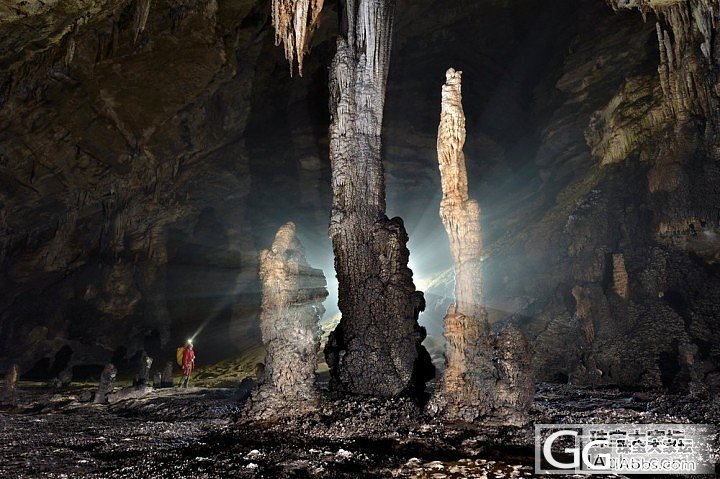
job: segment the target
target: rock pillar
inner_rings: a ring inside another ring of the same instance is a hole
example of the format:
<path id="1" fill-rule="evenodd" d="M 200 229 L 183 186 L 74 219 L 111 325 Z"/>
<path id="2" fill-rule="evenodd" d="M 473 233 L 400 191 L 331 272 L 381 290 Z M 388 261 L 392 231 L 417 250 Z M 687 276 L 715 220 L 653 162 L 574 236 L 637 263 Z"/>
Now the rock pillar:
<path id="1" fill-rule="evenodd" d="M 108 395 L 111 394 L 114 388 L 114 384 L 117 373 L 117 369 L 112 363 L 108 363 L 105 367 L 101 374 L 100 383 L 95 396 L 95 403 L 100 404 L 106 404 L 108 401 Z"/>
<path id="2" fill-rule="evenodd" d="M 333 204 L 329 231 L 335 255 L 335 268 L 339 284 L 339 308 L 343 317 L 329 338 L 325 353 L 330 372 L 332 389 L 352 393 L 393 397 L 402 394 L 417 394 L 424 390 L 424 383 L 435 374 L 428 352 L 421 344 L 427 332 L 416 322 L 425 305 L 423 293 L 416 291 L 408 264 L 407 234 L 400 218 L 388 219 L 386 215 L 384 175 L 381 151 L 381 134 L 395 4 L 394 0 L 348 0 L 345 4 L 345 16 L 348 22 L 346 36 L 339 37 L 330 75 L 330 151 L 332 174 Z"/>
<path id="3" fill-rule="evenodd" d="M 11 404 L 15 404 L 17 397 L 17 382 L 19 378 L 19 368 L 17 364 L 12 364 L 8 369 L 5 377 L 5 381 L 3 394 L 3 398 L 5 402 Z"/>
<path id="4" fill-rule="evenodd" d="M 467 173 L 463 149 L 466 133 L 461 91 L 461 73 L 450 68 L 446 74 L 446 82 L 442 89 L 442 107 L 437 146 L 443 194 L 440 210 L 440 216 L 445 227 L 454 261 L 455 275 L 455 304 L 450 307 L 445 318 L 446 368 L 440 386 L 428 406 L 430 412 L 439 413 L 450 419 L 469 421 L 481 420 L 499 422 L 505 424 L 523 424 L 526 413 L 534 391 L 530 369 L 529 348 L 521 333 L 514 329 L 505 329 L 497 339 L 492 333 L 482 297 L 482 241 L 480 225 L 480 208 L 476 201 L 469 198 Z"/>
<path id="5" fill-rule="evenodd" d="M 310 267 L 305 257 L 303 247 L 296 236 L 296 229 L 294 223 L 287 223 L 278 230 L 272 248 L 262 252 L 260 258 L 260 275 L 263 291 L 261 318 L 261 330 L 266 349 L 266 363 L 264 369 L 264 380 L 251 396 L 248 405 L 249 415 L 255 418 L 264 419 L 300 415 L 316 410 L 319 402 L 319 394 L 315 386 L 315 371 L 320 345 L 320 333 L 319 322 L 324 311 L 322 304 L 327 295 L 325 276 L 321 270 Z"/>
<path id="6" fill-rule="evenodd" d="M 143 351 L 140 361 L 140 368 L 139 372 L 136 386 L 142 386 L 150 384 L 150 372 L 153 362 L 153 358 L 149 357 L 145 351 Z"/>

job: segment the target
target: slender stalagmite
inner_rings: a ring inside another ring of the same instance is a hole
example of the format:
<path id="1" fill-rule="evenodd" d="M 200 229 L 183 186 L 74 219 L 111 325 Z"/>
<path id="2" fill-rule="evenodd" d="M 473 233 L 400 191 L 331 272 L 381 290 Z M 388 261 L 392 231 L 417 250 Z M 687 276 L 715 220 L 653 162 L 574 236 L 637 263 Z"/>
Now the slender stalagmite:
<path id="1" fill-rule="evenodd" d="M 349 0 L 345 3 L 347 23 L 346 35 L 339 38 L 330 76 L 330 152 L 332 172 L 333 203 L 330 230 L 335 256 L 335 267 L 339 285 L 339 306 L 342 316 L 340 324 L 330 336 L 325 352 L 331 375 L 331 387 L 336 390 L 369 395 L 391 396 L 419 393 L 434 371 L 429 355 L 421 344 L 426 334 L 416 321 L 424 306 L 423 294 L 415 290 L 411 271 L 408 267 L 409 253 L 406 245 L 408 238 L 401 218 L 388 219 L 385 213 L 385 190 L 381 146 L 381 134 L 395 4 L 395 0 Z"/>
<path id="2" fill-rule="evenodd" d="M 11 404 L 15 404 L 17 397 L 17 383 L 19 376 L 19 369 L 17 364 L 12 364 L 8 369 L 5 378 L 5 382 L 3 394 L 2 398 L 5 403 Z"/>
<path id="3" fill-rule="evenodd" d="M 326 282 L 322 270 L 311 268 L 306 259 L 303 248 L 296 236 L 296 229 L 294 223 L 287 223 L 278 230 L 272 248 L 262 252 L 260 259 L 260 274 L 263 290 L 261 321 L 261 330 L 266 349 L 266 364 L 264 368 L 264 382 L 251 394 L 247 410 L 250 416 L 259 419 L 267 419 L 300 415 L 316 410 L 319 402 L 319 395 L 315 386 L 315 372 L 320 345 L 320 334 L 319 321 L 324 311 L 322 304 L 327 295 Z"/>
<path id="4" fill-rule="evenodd" d="M 108 401 L 108 395 L 113 392 L 115 381 L 117 374 L 117 368 L 111 363 L 107 363 L 101 374 L 100 383 L 96 393 L 94 402 L 100 404 L 106 404 Z"/>
<path id="5" fill-rule="evenodd" d="M 145 351 L 142 352 L 140 363 L 140 368 L 136 385 L 141 386 L 146 385 L 150 383 L 150 370 L 154 361 L 153 358 L 149 357 Z"/>
<path id="6" fill-rule="evenodd" d="M 481 419 L 511 424 L 522 423 L 532 395 L 532 378 L 516 364 L 527 367 L 529 350 L 522 336 L 518 331 L 508 328 L 497 338 L 492 334 L 487 313 L 483 305 L 482 284 L 482 242 L 480 224 L 480 208 L 476 201 L 469 198 L 467 173 L 463 149 L 466 134 L 461 92 L 461 73 L 451 68 L 446 72 L 446 82 L 442 89 L 442 104 L 437 146 L 443 196 L 440 208 L 440 215 L 448 236 L 455 267 L 455 304 L 450 307 L 445 318 L 446 367 L 440 388 L 431 400 L 429 410 L 449 418 L 470 421 Z"/>

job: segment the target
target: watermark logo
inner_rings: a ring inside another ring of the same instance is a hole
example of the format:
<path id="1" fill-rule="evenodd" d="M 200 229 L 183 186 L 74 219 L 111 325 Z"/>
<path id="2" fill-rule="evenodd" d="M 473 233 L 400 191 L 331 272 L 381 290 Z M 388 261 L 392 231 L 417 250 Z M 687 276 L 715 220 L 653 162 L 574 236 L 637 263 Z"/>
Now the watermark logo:
<path id="1" fill-rule="evenodd" d="M 715 428 L 710 425 L 678 424 L 646 424 L 640 425 L 618 424 L 536 424 L 535 429 L 535 474 L 614 474 L 618 473 L 637 474 L 715 474 Z"/>

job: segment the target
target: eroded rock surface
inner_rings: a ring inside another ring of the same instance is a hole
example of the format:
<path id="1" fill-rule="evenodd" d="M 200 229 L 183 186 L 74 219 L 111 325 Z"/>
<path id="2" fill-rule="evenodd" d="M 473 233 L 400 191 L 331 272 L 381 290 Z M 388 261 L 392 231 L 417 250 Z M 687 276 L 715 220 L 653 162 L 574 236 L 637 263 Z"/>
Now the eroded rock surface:
<path id="1" fill-rule="evenodd" d="M 437 145 L 443 195 L 440 208 L 440 215 L 448 237 L 454 261 L 455 279 L 455 303 L 448 311 L 444 319 L 444 335 L 446 340 L 445 367 L 440 386 L 428 405 L 429 410 L 450 419 L 496 421 L 509 424 L 520 425 L 526 421 L 534 390 L 530 349 L 521 332 L 510 326 L 506 327 L 496 339 L 491 330 L 483 299 L 482 242 L 479 204 L 469 197 L 465 155 L 463 151 L 466 134 L 461 87 L 461 73 L 451 68 L 446 72 L 446 82 L 442 89 L 442 106 Z"/>
<path id="2" fill-rule="evenodd" d="M 381 149 L 382 122 L 389 65 L 395 0 L 347 2 L 348 30 L 337 40 L 337 50 L 330 71 L 330 154 L 332 173 L 333 204 L 329 230 L 335 255 L 335 267 L 339 284 L 339 308 L 343 318 L 329 337 L 325 353 L 331 376 L 331 388 L 352 393 L 391 396 L 422 393 L 426 381 L 435 374 L 428 352 L 421 344 L 427 333 L 417 322 L 419 313 L 425 308 L 424 296 L 415 287 L 409 267 L 408 237 L 401 218 L 388 219 L 386 215 L 384 170 Z"/>
<path id="3" fill-rule="evenodd" d="M 117 372 L 117 368 L 112 363 L 108 363 L 105 367 L 100 377 L 100 382 L 93 401 L 98 404 L 104 404 L 108 402 L 109 396 L 113 393 Z"/>
<path id="4" fill-rule="evenodd" d="M 322 304 L 327 295 L 325 276 L 321 270 L 312 268 L 308 263 L 302 245 L 297 238 L 295 224 L 287 223 L 279 229 L 272 247 L 262 252 L 260 259 L 260 276 L 263 287 L 263 297 L 261 319 L 261 330 L 266 349 L 265 365 L 261 373 L 257 374 L 260 368 L 256 367 L 256 376 L 263 376 L 260 385 L 250 396 L 247 413 L 250 417 L 264 419 L 306 414 L 318 409 L 320 397 L 315 384 L 317 363 L 320 346 L 320 331 L 319 322 L 324 311 Z"/>

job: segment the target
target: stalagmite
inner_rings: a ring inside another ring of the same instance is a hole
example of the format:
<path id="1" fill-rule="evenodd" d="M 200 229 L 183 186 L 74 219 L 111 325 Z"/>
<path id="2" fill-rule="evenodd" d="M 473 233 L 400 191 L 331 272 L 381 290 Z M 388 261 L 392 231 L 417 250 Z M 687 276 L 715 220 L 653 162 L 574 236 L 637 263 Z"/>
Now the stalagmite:
<path id="1" fill-rule="evenodd" d="M 303 74 L 303 58 L 310 50 L 313 32 L 317 28 L 320 14 L 325 0 L 273 0 L 272 7 L 272 21 L 275 28 L 275 39 L 276 45 L 283 43 L 286 58 L 290 63 L 290 71 L 292 76 L 295 60 L 297 59 L 299 76 Z"/>
<path id="2" fill-rule="evenodd" d="M 70 366 L 59 373 L 57 377 L 54 378 L 50 381 L 49 386 L 55 388 L 63 388 L 71 386 L 73 374 Z"/>
<path id="3" fill-rule="evenodd" d="M 98 404 L 104 404 L 108 402 L 108 396 L 113 392 L 115 380 L 117 373 L 117 369 L 112 363 L 108 363 L 105 367 L 101 374 L 100 383 L 96 393 L 94 402 Z"/>
<path id="4" fill-rule="evenodd" d="M 8 369 L 5 377 L 5 381 L 3 395 L 3 401 L 9 404 L 14 404 L 17 399 L 17 383 L 19 376 L 19 369 L 17 364 L 12 364 Z"/>
<path id="5" fill-rule="evenodd" d="M 266 350 L 266 363 L 263 382 L 251 395 L 248 405 L 248 414 L 257 419 L 264 419 L 300 415 L 316 410 L 319 402 L 319 394 L 315 386 L 315 372 L 320 345 L 320 333 L 319 322 L 324 311 L 322 304 L 327 295 L 325 278 L 322 270 L 311 268 L 306 259 L 303 247 L 296 236 L 296 229 L 294 223 L 287 223 L 279 229 L 271 249 L 262 252 L 260 258 L 260 273 L 263 289 L 261 320 L 261 331 Z"/>
<path id="6" fill-rule="evenodd" d="M 424 390 L 424 383 L 435 374 L 429 355 L 421 344 L 426 334 L 416 321 L 425 304 L 423 294 L 415 290 L 411 271 L 408 267 L 409 253 L 406 245 L 408 238 L 401 218 L 388 219 L 385 213 L 385 196 L 384 175 L 381 153 L 381 133 L 386 86 L 390 57 L 393 16 L 395 2 L 391 0 L 350 0 L 346 2 L 347 35 L 339 38 L 330 76 L 330 152 L 332 172 L 333 206 L 329 231 L 335 255 L 335 267 L 339 284 L 339 307 L 343 318 L 330 336 L 325 351 L 333 389 L 353 393 L 386 396 L 395 396 L 405 393 L 416 394 Z"/>
<path id="7" fill-rule="evenodd" d="M 532 360 L 533 354 L 532 349 L 521 331 L 509 324 L 501 330 L 495 341 L 494 359 L 497 371 L 498 382 L 494 391 L 494 409 L 491 420 L 501 424 L 522 425 L 528 421 L 528 413 L 533 403 L 535 391 Z"/>
<path id="8" fill-rule="evenodd" d="M 625 266 L 624 255 L 621 253 L 617 253 L 612 255 L 613 265 L 613 289 L 618 295 L 624 299 L 628 299 L 629 292 L 628 289 L 628 274 Z"/>
<path id="9" fill-rule="evenodd" d="M 467 173 L 463 149 L 466 133 L 461 91 L 461 73 L 451 68 L 446 72 L 446 82 L 442 89 L 442 107 L 437 146 L 443 194 L 440 210 L 440 216 L 447 232 L 455 266 L 455 304 L 451 306 L 445 318 L 446 367 L 440 388 L 428 404 L 430 412 L 439 413 L 448 418 L 472 421 L 480 419 L 508 424 L 521 424 L 525 422 L 534 389 L 532 380 L 529 348 L 521 332 L 507 327 L 496 340 L 491 331 L 482 297 L 482 242 L 480 226 L 480 208 L 476 201 L 469 198 Z"/>
<path id="10" fill-rule="evenodd" d="M 167 361 L 165 364 L 162 374 L 162 379 L 161 381 L 162 387 L 173 387 L 173 362 Z"/>
<path id="11" fill-rule="evenodd" d="M 595 332 L 592 314 L 592 292 L 588 287 L 580 285 L 575 285 L 571 291 L 571 293 L 575 300 L 575 318 L 578 322 L 580 329 L 588 343 L 594 342 L 595 336 Z"/>
<path id="12" fill-rule="evenodd" d="M 153 362 L 153 358 L 149 357 L 145 351 L 143 351 L 140 361 L 140 368 L 137 381 L 135 386 L 141 386 L 146 385 L 150 383 L 150 370 L 152 366 Z"/>

